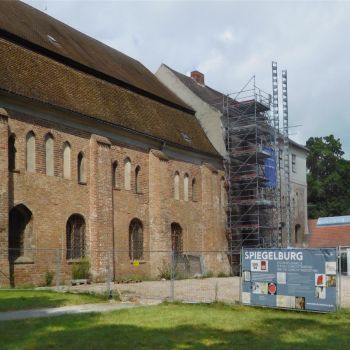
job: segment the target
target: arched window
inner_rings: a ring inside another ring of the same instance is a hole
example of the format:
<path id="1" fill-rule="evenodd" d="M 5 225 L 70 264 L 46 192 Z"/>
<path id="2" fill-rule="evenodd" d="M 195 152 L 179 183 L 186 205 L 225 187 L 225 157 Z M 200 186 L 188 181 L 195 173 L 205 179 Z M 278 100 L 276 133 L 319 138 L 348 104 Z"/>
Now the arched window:
<path id="1" fill-rule="evenodd" d="M 220 202 L 222 207 L 225 207 L 226 205 L 226 196 L 225 183 L 225 179 L 222 177 L 220 181 Z"/>
<path id="2" fill-rule="evenodd" d="M 10 171 L 12 171 L 16 169 L 16 151 L 17 153 L 15 142 L 16 144 L 16 138 L 14 134 L 11 134 L 8 141 L 8 166 Z"/>
<path id="3" fill-rule="evenodd" d="M 177 255 L 181 254 L 183 249 L 182 233 L 182 229 L 180 225 L 177 223 L 172 223 L 171 226 L 171 233 L 172 247 L 172 251 Z"/>
<path id="4" fill-rule="evenodd" d="M 26 170 L 29 172 L 35 172 L 36 170 L 36 144 L 35 135 L 32 131 L 27 134 L 26 141 Z"/>
<path id="5" fill-rule="evenodd" d="M 124 162 L 124 187 L 126 190 L 130 190 L 131 188 L 131 162 L 129 158 L 126 158 Z"/>
<path id="6" fill-rule="evenodd" d="M 114 163 L 113 161 L 112 168 L 112 184 L 113 188 L 117 188 L 118 186 L 118 163 L 116 160 Z"/>
<path id="7" fill-rule="evenodd" d="M 45 159 L 46 171 L 46 175 L 50 176 L 54 176 L 54 139 L 52 135 L 48 133 L 45 139 Z"/>
<path id="8" fill-rule="evenodd" d="M 66 255 L 67 259 L 79 259 L 85 257 L 85 231 L 86 227 L 84 217 L 78 214 L 73 214 L 68 220 L 66 226 L 66 239 L 67 253 Z"/>
<path id="9" fill-rule="evenodd" d="M 184 179 L 184 201 L 188 201 L 189 197 L 189 175 L 187 174 L 185 174 Z"/>
<path id="10" fill-rule="evenodd" d="M 135 192 L 137 193 L 141 193 L 140 175 L 140 170 L 141 170 L 140 166 L 137 166 L 135 170 Z"/>
<path id="11" fill-rule="evenodd" d="M 71 177 L 71 147 L 69 143 L 67 142 L 65 142 L 63 146 L 63 177 L 67 179 L 70 179 Z"/>
<path id="12" fill-rule="evenodd" d="M 129 228 L 129 256 L 131 260 L 137 260 L 142 259 L 143 255 L 143 226 L 141 221 L 137 219 L 133 219 L 130 223 Z"/>
<path id="13" fill-rule="evenodd" d="M 32 237 L 33 223 L 32 214 L 30 210 L 24 205 L 20 204 L 11 209 L 9 216 L 9 257 L 11 262 L 22 256 L 30 254 L 30 250 L 25 250 L 25 248 L 30 248 L 29 245 Z"/>
<path id="14" fill-rule="evenodd" d="M 196 180 L 194 177 L 192 180 L 192 190 L 191 188 L 192 192 L 191 192 L 192 194 L 192 201 L 197 201 L 197 185 Z"/>
<path id="15" fill-rule="evenodd" d="M 177 200 L 181 199 L 180 198 L 180 193 L 179 186 L 180 180 L 180 176 L 178 172 L 176 172 L 174 178 L 174 198 Z"/>
<path id="16" fill-rule="evenodd" d="M 78 161 L 77 165 L 78 169 L 78 182 L 81 183 L 86 183 L 85 165 L 85 158 L 83 152 L 80 152 L 78 155 Z"/>

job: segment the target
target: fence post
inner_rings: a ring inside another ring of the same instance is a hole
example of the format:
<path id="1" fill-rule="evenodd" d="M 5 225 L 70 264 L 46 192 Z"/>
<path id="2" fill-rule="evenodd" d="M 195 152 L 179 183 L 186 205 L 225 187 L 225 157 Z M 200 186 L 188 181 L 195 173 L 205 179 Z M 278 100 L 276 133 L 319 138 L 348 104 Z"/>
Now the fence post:
<path id="1" fill-rule="evenodd" d="M 112 299 L 112 295 L 111 282 L 112 278 L 111 274 L 112 268 L 111 270 L 111 265 L 113 258 L 112 259 L 113 253 L 111 255 L 108 251 L 107 256 L 107 295 L 108 299 Z"/>
<path id="2" fill-rule="evenodd" d="M 339 310 L 341 307 L 341 297 L 342 291 L 341 287 L 342 273 L 342 248 L 340 245 L 337 249 L 338 265 L 338 282 L 337 280 L 338 296 L 337 309 Z"/>
<path id="3" fill-rule="evenodd" d="M 58 290 L 60 289 L 61 271 L 61 253 L 60 249 L 56 249 L 56 290 Z"/>
<path id="4" fill-rule="evenodd" d="M 175 297 L 174 293 L 175 283 L 175 259 L 174 252 L 172 249 L 171 256 L 171 274 L 170 291 L 170 297 L 171 301 L 174 301 Z"/>

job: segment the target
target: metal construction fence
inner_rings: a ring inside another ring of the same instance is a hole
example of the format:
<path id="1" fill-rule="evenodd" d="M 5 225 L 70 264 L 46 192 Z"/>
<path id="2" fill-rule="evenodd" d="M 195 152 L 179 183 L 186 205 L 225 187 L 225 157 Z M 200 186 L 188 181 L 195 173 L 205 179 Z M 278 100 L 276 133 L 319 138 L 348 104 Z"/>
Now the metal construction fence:
<path id="1" fill-rule="evenodd" d="M 227 251 L 184 251 L 180 252 L 166 251 L 144 251 L 138 255 L 140 259 L 133 259 L 130 251 L 114 251 L 110 250 L 88 251 L 85 257 L 78 257 L 78 252 L 74 254 L 75 258 L 71 259 L 72 254 L 67 254 L 67 249 L 32 249 L 10 250 L 0 250 L 0 288 L 36 289 L 47 288 L 64 291 L 102 294 L 112 298 L 117 298 L 123 301 L 142 302 L 155 300 L 160 301 L 177 301 L 193 303 L 201 303 L 222 302 L 232 304 L 240 301 L 240 276 L 232 276 L 229 260 L 229 255 Z M 339 263 L 340 269 L 340 298 L 342 307 L 350 307 L 350 272 L 347 268 L 350 254 L 350 247 L 340 247 Z"/>

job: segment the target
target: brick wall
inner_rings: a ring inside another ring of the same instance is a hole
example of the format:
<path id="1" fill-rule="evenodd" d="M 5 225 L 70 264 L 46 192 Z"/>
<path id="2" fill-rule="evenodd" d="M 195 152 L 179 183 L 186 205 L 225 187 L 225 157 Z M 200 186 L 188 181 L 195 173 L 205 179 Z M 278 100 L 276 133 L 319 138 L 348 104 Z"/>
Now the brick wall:
<path id="1" fill-rule="evenodd" d="M 13 265 L 13 271 L 16 285 L 27 283 L 43 284 L 46 272 L 56 272 L 56 259 L 62 260 L 61 270 L 65 280 L 70 278 L 72 265 L 66 259 L 66 222 L 72 214 L 80 214 L 85 218 L 87 253 L 90 259 L 92 276 L 96 281 L 106 278 L 108 258 L 114 260 L 113 272 L 116 279 L 129 275 L 148 275 L 156 277 L 164 260 L 169 259 L 169 253 L 163 253 L 171 250 L 171 224 L 175 222 L 182 226 L 183 250 L 199 255 L 201 250 L 227 250 L 225 234 L 225 212 L 220 200 L 220 180 L 223 172 L 214 171 L 210 167 L 172 159 L 168 160 L 158 156 L 152 152 L 116 143 L 101 136 L 86 133 L 51 122 L 13 111 L 8 111 L 10 132 L 16 134 L 17 162 L 16 171 L 10 174 L 14 181 L 7 185 L 7 151 L 8 129 L 6 118 L 1 118 L 0 129 L 0 145 L 1 149 L 0 168 L 0 193 L 4 192 L 0 198 L 1 214 L 0 218 L 1 246 L 6 252 L 8 231 L 8 203 L 11 208 L 22 203 L 33 213 L 33 236 L 30 242 L 30 249 L 52 249 L 46 255 L 38 251 L 27 260 Z M 135 217 L 142 222 L 144 254 L 138 267 L 133 266 L 129 256 L 129 224 Z M 34 132 L 36 139 L 36 173 L 27 173 L 25 154 L 26 136 L 30 131 Z M 228 272 L 228 261 L 224 253 L 203 255 L 207 270 L 215 272 Z M 54 176 L 47 176 L 45 170 L 45 138 L 48 132 L 54 136 Z M 62 156 L 64 142 L 71 144 L 71 179 L 64 179 Z M 79 152 L 83 152 L 85 160 L 86 184 L 78 183 L 77 159 Z M 124 162 L 127 157 L 131 162 L 131 188 L 126 190 L 124 180 Z M 180 200 L 174 199 L 174 175 L 177 170 L 180 175 Z M 184 177 L 186 173 L 189 177 L 189 201 L 184 201 Z M 118 162 L 117 173 L 117 186 L 112 185 L 112 166 L 113 162 Z M 139 175 L 139 190 L 136 194 L 135 175 L 136 166 L 140 168 Z M 8 273 L 7 257 L 2 260 L 1 272 Z M 195 196 L 192 195 L 192 180 L 196 181 Z M 119 251 L 113 258 L 108 252 L 113 250 Z M 9 202 L 7 198 L 7 194 L 11 194 Z M 54 249 L 62 249 L 59 253 Z"/>

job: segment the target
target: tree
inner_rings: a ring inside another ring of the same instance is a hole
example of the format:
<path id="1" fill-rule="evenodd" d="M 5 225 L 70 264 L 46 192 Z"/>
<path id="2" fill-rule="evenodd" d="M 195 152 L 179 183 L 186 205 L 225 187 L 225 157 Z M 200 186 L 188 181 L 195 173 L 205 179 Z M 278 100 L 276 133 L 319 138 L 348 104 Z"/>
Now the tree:
<path id="1" fill-rule="evenodd" d="M 310 137 L 306 144 L 309 150 L 307 161 L 308 175 L 307 173 L 308 193 L 309 217 L 314 218 L 327 216 L 350 215 L 350 162 L 343 158 L 344 153 L 339 139 L 335 139 L 333 135 L 322 137 Z"/>

